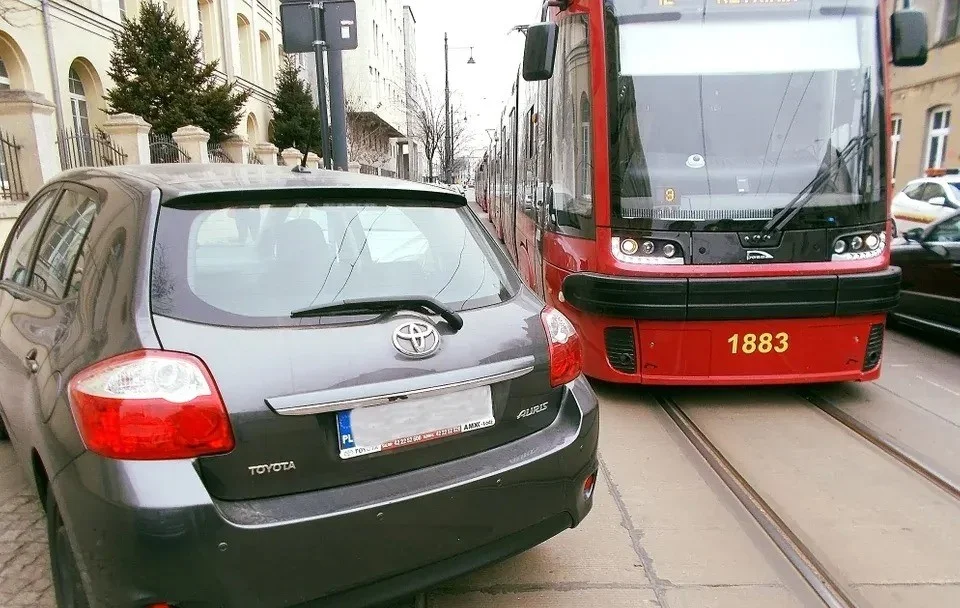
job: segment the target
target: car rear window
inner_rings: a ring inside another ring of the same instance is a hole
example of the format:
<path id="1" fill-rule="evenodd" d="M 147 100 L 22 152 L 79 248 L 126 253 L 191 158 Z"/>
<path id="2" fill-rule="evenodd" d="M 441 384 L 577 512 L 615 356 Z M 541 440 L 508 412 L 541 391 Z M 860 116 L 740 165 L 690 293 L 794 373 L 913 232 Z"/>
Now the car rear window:
<path id="1" fill-rule="evenodd" d="M 960 197 L 960 181 L 956 181 L 952 182 L 947 182 L 949 186 L 953 188 L 954 191 L 954 195 Z"/>
<path id="2" fill-rule="evenodd" d="M 251 327 L 302 324 L 290 318 L 292 311 L 345 300 L 397 296 L 429 296 L 459 311 L 498 304 L 514 296 L 519 286 L 515 273 L 510 274 L 465 206 L 415 205 L 400 201 L 298 202 L 282 201 L 254 207 L 228 203 L 213 205 L 174 200 L 160 211 L 152 273 L 152 308 L 155 314 L 202 323 Z"/>

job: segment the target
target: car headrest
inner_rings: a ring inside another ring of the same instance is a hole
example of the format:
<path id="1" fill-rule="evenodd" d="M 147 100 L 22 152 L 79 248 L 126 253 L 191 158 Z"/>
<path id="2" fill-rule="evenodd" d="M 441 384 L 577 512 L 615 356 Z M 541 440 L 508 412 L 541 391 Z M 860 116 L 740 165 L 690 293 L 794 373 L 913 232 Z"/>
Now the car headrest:
<path id="1" fill-rule="evenodd" d="M 317 223 L 310 219 L 301 218 L 286 222 L 277 228 L 276 235 L 276 261 L 282 264 L 287 262 L 294 263 L 308 259 L 317 263 L 328 264 L 331 256 L 331 251 L 323 230 Z"/>

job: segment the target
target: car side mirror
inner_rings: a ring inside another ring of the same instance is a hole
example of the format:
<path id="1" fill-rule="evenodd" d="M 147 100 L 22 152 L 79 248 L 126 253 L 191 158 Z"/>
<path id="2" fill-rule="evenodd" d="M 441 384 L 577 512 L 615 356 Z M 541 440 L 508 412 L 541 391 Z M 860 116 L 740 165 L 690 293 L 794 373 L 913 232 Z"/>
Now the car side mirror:
<path id="1" fill-rule="evenodd" d="M 902 236 L 908 241 L 921 242 L 923 234 L 923 228 L 914 228 L 904 232 Z"/>
<path id="2" fill-rule="evenodd" d="M 930 198 L 928 202 L 933 205 L 941 206 L 945 205 L 946 201 L 946 198 L 941 196 Z"/>
<path id="3" fill-rule="evenodd" d="M 901 67 L 909 67 L 922 66 L 927 62 L 928 48 L 928 30 L 926 16 L 922 11 L 909 9 L 895 11 L 891 16 L 891 42 L 893 65 Z"/>
<path id="4" fill-rule="evenodd" d="M 554 70 L 558 40 L 559 26 L 555 23 L 547 22 L 529 26 L 526 30 L 526 37 L 523 60 L 522 73 L 524 80 L 530 82 L 547 80 L 552 77 Z"/>

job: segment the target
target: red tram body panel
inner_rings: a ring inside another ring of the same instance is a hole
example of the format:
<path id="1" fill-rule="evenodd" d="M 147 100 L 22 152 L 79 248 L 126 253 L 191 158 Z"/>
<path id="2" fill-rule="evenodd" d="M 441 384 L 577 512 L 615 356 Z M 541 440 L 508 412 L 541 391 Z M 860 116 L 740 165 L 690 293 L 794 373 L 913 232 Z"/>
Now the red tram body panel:
<path id="1" fill-rule="evenodd" d="M 611 382 L 675 385 L 742 385 L 874 380 L 879 377 L 886 315 L 899 301 L 900 271 L 890 266 L 889 99 L 890 29 L 886 0 L 576 0 L 545 4 L 540 21 L 556 24 L 557 50 L 552 77 L 528 83 L 518 72 L 478 176 L 478 199 L 525 282 L 575 323 L 584 342 L 586 375 Z"/>

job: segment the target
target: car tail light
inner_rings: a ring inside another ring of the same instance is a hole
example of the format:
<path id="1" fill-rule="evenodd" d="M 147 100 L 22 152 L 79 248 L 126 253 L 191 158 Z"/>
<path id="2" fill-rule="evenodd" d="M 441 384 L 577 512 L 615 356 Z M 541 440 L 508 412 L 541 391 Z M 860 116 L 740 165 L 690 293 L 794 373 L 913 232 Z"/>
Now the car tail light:
<path id="1" fill-rule="evenodd" d="M 580 339 L 573 325 L 565 315 L 550 307 L 543 309 L 541 317 L 547 336 L 549 344 L 550 372 L 551 385 L 555 387 L 568 383 L 580 375 L 582 368 L 582 349 Z"/>
<path id="2" fill-rule="evenodd" d="M 199 358 L 188 354 L 149 350 L 142 350 L 118 356 L 96 364 L 77 374 L 71 381 L 69 387 L 70 402 L 80 434 L 87 448 L 103 457 L 131 460 L 156 460 L 179 459 L 230 452 L 235 443 L 228 415 L 220 393 L 207 367 Z"/>

